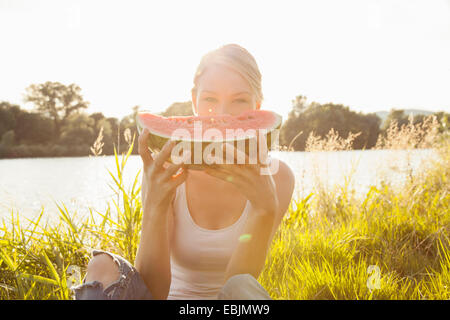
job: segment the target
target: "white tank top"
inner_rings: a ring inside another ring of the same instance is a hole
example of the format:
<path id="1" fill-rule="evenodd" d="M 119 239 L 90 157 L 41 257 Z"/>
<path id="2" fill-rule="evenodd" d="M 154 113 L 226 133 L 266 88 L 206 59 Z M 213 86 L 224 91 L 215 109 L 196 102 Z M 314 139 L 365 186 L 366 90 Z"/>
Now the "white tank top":
<path id="1" fill-rule="evenodd" d="M 171 247 L 171 269 L 172 277 L 168 300 L 191 299 L 207 300 L 216 299 L 222 285 L 227 265 L 243 231 L 251 204 L 248 200 L 241 216 L 235 223 L 228 227 L 216 230 L 205 229 L 197 225 L 192 218 L 188 210 L 185 183 L 177 187 L 174 203 L 174 232 Z"/>

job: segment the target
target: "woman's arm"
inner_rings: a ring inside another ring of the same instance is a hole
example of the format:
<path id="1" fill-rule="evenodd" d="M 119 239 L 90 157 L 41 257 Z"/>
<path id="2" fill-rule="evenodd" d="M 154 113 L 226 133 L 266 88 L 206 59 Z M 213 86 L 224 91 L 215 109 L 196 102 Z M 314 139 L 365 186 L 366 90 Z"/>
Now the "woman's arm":
<path id="1" fill-rule="evenodd" d="M 233 275 L 243 273 L 250 273 L 257 279 L 264 266 L 267 253 L 272 238 L 290 203 L 295 182 L 294 176 L 291 169 L 285 164 L 277 159 L 269 162 L 266 139 L 265 135 L 258 135 L 258 148 L 262 148 L 258 154 L 261 158 L 256 165 L 250 164 L 248 155 L 231 145 L 223 145 L 223 152 L 237 160 L 238 155 L 244 157 L 246 165 L 229 165 L 217 164 L 204 170 L 205 173 L 228 182 L 232 184 L 242 192 L 251 203 L 252 209 L 244 229 L 243 240 L 239 242 L 228 264 L 225 275 L 224 282 Z"/>
<path id="2" fill-rule="evenodd" d="M 266 212 L 266 214 L 259 214 L 256 212 L 251 212 L 243 231 L 243 240 L 239 242 L 228 264 L 224 281 L 236 274 L 248 273 L 252 275 L 257 279 L 264 267 L 267 254 L 271 244 L 272 239 L 278 228 L 284 215 L 287 211 L 292 198 L 293 191 L 295 184 L 295 180 L 293 172 L 287 165 L 280 161 L 280 165 L 278 173 L 274 176 L 279 204 L 277 212 Z"/>
<path id="3" fill-rule="evenodd" d="M 148 205 L 144 205 L 144 209 L 142 225 L 141 237 L 135 261 L 135 267 L 141 275 L 150 291 L 155 299 L 162 300 L 167 299 L 171 283 L 170 256 L 170 241 L 173 225 L 173 208 L 171 204 L 169 212 L 160 212 L 156 210 L 152 213 Z"/>
<path id="4" fill-rule="evenodd" d="M 239 242 L 229 261 L 225 274 L 224 283 L 232 276 L 236 274 L 244 274 L 248 273 L 252 275 L 257 279 L 263 268 L 264 268 L 267 252 L 270 245 L 269 240 L 270 240 L 274 223 L 274 214 L 269 213 L 265 215 L 255 214 L 251 212 L 244 229 L 243 234 L 243 240 Z"/>
<path id="5" fill-rule="evenodd" d="M 180 173 L 176 174 L 182 166 L 181 164 L 177 165 L 172 164 L 164 168 L 164 164 L 170 155 L 175 143 L 168 141 L 154 159 L 147 146 L 148 132 L 145 128 L 139 137 L 139 152 L 143 161 L 142 200 L 143 214 L 141 232 L 141 237 L 135 260 L 135 267 L 145 282 L 154 299 L 166 299 L 170 288 L 171 279 L 170 264 L 170 237 L 172 233 L 173 202 L 176 192 L 176 188 L 187 179 L 187 171 L 183 169 Z"/>

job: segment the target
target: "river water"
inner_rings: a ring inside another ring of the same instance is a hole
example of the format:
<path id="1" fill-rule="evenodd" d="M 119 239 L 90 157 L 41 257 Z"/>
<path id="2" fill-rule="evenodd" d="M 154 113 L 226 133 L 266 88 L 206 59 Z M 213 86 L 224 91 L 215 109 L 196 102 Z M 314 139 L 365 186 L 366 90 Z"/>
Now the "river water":
<path id="1" fill-rule="evenodd" d="M 35 218 L 43 206 L 46 218 L 51 219 L 58 215 L 55 202 L 60 204 L 64 203 L 70 212 L 77 212 L 77 216 L 83 216 L 89 213 L 89 207 L 104 213 L 108 203 L 114 208 L 112 201 L 117 199 L 111 187 L 114 183 L 107 170 L 116 173 L 114 156 L 94 157 L 42 158 L 16 159 L 0 159 L 0 217 L 8 217 L 12 211 L 22 217 Z M 434 154 L 433 149 L 420 149 L 418 150 L 364 150 L 329 152 L 292 152 L 272 151 L 271 156 L 286 162 L 294 172 L 296 179 L 294 198 L 304 197 L 313 191 L 314 185 L 320 181 L 330 186 L 341 185 L 348 181 L 357 194 L 364 195 L 372 185 L 377 185 L 383 180 L 399 185 L 411 174 L 429 164 Z M 140 156 L 130 156 L 126 165 L 124 173 L 125 186 L 130 189 L 134 179 L 142 165 Z M 142 179 L 139 174 L 139 184 Z"/>

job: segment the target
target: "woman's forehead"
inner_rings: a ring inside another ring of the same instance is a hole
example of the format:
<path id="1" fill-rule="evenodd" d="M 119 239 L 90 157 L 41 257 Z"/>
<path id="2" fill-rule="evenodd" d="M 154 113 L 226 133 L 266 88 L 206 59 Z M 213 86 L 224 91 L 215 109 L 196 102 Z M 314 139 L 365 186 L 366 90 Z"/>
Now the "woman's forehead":
<path id="1" fill-rule="evenodd" d="M 236 95 L 243 92 L 251 95 L 251 89 L 249 85 L 245 79 L 237 72 L 228 68 L 214 67 L 216 68 L 206 69 L 204 74 L 200 77 L 199 82 L 199 93 L 219 93 L 226 92 L 231 95 Z"/>
<path id="2" fill-rule="evenodd" d="M 251 95 L 251 94 L 252 93 L 247 90 L 242 91 L 241 89 L 237 89 L 236 91 L 231 93 L 232 96 L 242 95 L 246 94 Z M 215 94 L 219 93 L 219 92 L 212 89 L 205 89 L 200 91 L 203 93 L 208 93 Z"/>

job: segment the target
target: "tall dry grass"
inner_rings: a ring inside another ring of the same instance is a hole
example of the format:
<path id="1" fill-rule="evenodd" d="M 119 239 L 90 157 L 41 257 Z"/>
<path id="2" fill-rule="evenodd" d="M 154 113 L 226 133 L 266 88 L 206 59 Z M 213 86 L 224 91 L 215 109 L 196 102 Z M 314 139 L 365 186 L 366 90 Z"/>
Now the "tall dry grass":
<path id="1" fill-rule="evenodd" d="M 445 144 L 446 131 L 443 135 L 439 133 L 439 123 L 435 115 L 430 115 L 424 118 L 423 122 L 414 124 L 414 116 L 410 115 L 408 119 L 408 123 L 398 127 L 398 121 L 392 120 L 385 134 L 379 136 L 373 150 L 392 150 L 389 157 L 385 160 L 389 163 L 389 166 L 379 166 L 377 169 L 381 178 L 389 175 L 388 170 L 392 170 L 403 171 L 410 181 L 414 180 L 412 161 L 416 149 L 431 149 L 435 152 L 439 152 L 437 146 Z M 422 171 L 426 172 L 428 167 L 433 165 L 433 161 L 427 161 L 420 164 L 418 172 L 416 169 L 416 175 Z M 395 150 L 403 150 L 401 158 Z M 380 181 L 388 180 L 387 178 Z"/>

